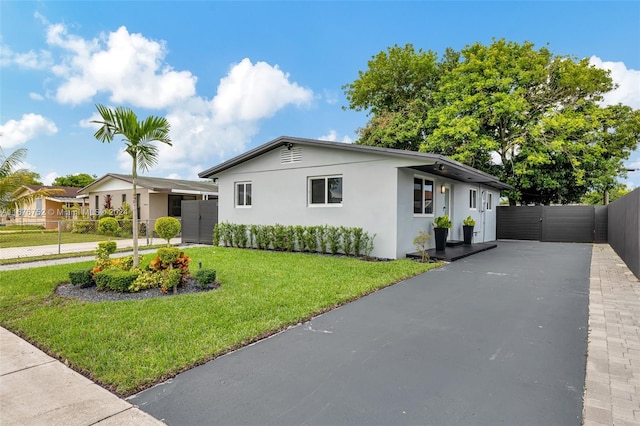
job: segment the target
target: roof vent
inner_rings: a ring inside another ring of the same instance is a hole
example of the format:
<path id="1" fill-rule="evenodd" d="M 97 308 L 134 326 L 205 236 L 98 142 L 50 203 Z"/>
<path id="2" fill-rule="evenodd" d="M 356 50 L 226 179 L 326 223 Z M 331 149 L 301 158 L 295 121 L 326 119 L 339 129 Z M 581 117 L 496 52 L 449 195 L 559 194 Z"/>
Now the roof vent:
<path id="1" fill-rule="evenodd" d="M 302 151 L 300 146 L 294 146 L 290 148 L 283 148 L 281 151 L 281 164 L 287 164 L 301 162 L 302 158 Z"/>

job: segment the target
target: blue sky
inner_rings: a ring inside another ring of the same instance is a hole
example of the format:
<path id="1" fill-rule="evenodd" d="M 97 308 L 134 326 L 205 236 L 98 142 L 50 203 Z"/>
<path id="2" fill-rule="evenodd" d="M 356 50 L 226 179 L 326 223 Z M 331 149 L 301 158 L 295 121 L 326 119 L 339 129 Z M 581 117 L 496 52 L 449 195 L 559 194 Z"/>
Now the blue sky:
<path id="1" fill-rule="evenodd" d="M 0 1 L 0 144 L 5 154 L 23 146 L 29 150 L 25 166 L 40 174 L 46 185 L 57 176 L 79 173 L 102 175 L 111 172 L 131 172 L 130 158 L 122 153 L 123 143 L 102 144 L 94 138 L 90 120 L 97 118 L 95 104 L 132 107 L 139 117 L 162 115 L 171 121 L 173 147 L 161 147 L 159 164 L 147 173 L 151 176 L 196 179 L 198 172 L 281 135 L 351 142 L 356 138 L 356 130 L 367 122 L 366 113 L 342 110 L 346 104 L 342 86 L 355 80 L 372 56 L 394 44 L 413 43 L 415 47 L 442 53 L 447 46 L 457 50 L 476 42 L 489 44 L 494 37 L 518 42 L 531 41 L 538 47 L 547 46 L 556 54 L 591 58 L 592 64 L 612 70 L 612 77 L 621 87 L 605 101 L 640 108 L 640 2 L 481 1 L 417 2 L 316 2 L 110 1 Z M 640 188 L 640 171 L 631 173 L 625 183 Z M 640 169 L 640 150 L 626 164 Z"/>

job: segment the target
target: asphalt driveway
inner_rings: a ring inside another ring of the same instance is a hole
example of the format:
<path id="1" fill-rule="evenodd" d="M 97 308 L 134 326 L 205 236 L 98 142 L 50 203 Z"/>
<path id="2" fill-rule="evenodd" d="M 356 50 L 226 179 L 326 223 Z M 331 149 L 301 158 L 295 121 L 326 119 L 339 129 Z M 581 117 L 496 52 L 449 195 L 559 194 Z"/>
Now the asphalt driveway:
<path id="1" fill-rule="evenodd" d="M 400 283 L 293 328 L 184 373 L 171 380 L 132 397 L 129 401 L 169 425 L 471 425 L 580 425 L 585 370 L 591 245 L 508 241 L 498 243 L 498 247 Z"/>

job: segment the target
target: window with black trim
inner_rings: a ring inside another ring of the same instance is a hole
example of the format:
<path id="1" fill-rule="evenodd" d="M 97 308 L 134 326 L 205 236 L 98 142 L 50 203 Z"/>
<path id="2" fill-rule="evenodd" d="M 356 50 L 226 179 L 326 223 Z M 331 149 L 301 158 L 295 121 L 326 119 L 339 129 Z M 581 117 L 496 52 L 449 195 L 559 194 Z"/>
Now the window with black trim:
<path id="1" fill-rule="evenodd" d="M 241 208 L 251 207 L 252 203 L 252 182 L 236 182 L 236 188 L 235 192 L 236 196 L 236 207 L 243 207 Z"/>
<path id="2" fill-rule="evenodd" d="M 414 177 L 413 194 L 414 203 L 413 206 L 413 214 L 422 214 L 433 215 L 433 191 L 434 185 L 432 180 L 416 177 Z"/>
<path id="3" fill-rule="evenodd" d="M 475 189 L 470 189 L 469 196 L 469 208 L 473 210 L 476 210 L 477 208 L 477 190 Z"/>
<path id="4" fill-rule="evenodd" d="M 342 192 L 343 179 L 342 176 L 320 176 L 308 178 L 308 195 L 309 205 L 313 206 L 332 205 L 341 205 L 343 199 Z"/>
<path id="5" fill-rule="evenodd" d="M 488 193 L 487 196 L 487 210 L 492 210 L 493 205 L 492 198 L 492 193 Z"/>

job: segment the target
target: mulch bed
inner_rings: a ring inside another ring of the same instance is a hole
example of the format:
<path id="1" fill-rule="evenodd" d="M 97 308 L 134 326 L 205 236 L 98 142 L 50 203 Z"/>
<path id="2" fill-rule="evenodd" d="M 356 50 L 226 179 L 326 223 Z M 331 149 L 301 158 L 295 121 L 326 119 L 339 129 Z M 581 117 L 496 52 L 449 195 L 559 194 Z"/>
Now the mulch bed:
<path id="1" fill-rule="evenodd" d="M 82 301 L 93 302 L 118 301 L 127 300 L 140 300 L 157 297 L 172 297 L 172 296 L 205 292 L 218 288 L 220 284 L 216 284 L 203 288 L 192 278 L 188 278 L 186 285 L 179 287 L 175 295 L 171 289 L 168 293 L 163 294 L 159 288 L 148 289 L 133 293 L 122 293 L 111 291 L 98 291 L 96 286 L 82 288 L 68 283 L 64 283 L 57 286 L 56 292 L 59 296 L 77 299 Z"/>

